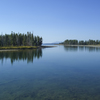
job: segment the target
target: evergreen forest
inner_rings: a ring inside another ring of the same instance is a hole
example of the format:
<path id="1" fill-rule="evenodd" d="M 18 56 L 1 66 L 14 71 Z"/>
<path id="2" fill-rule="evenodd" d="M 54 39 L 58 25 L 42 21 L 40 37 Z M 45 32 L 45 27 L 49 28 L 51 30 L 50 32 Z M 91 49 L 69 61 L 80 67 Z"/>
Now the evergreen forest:
<path id="1" fill-rule="evenodd" d="M 93 40 L 89 39 L 88 41 L 80 40 L 82 41 L 74 40 L 67 40 L 69 39 L 66 40 L 60 44 L 71 45 L 100 45 L 100 40 Z"/>
<path id="2" fill-rule="evenodd" d="M 12 31 L 11 34 L 0 35 L 0 47 L 7 46 L 41 46 L 42 44 L 42 37 L 36 36 L 32 35 L 34 34 L 30 32 L 27 32 L 27 34 L 22 33 L 24 34 L 20 33 L 16 33 Z"/>

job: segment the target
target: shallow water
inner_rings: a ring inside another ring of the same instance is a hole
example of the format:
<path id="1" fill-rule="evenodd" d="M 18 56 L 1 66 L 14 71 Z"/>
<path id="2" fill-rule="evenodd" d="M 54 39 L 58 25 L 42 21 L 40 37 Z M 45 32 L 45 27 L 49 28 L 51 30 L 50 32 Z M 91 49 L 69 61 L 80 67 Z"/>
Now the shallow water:
<path id="1" fill-rule="evenodd" d="M 69 46 L 56 46 L 58 47 L 51 48 L 47 48 L 43 49 L 35 50 L 24 51 L 0 52 L 0 100 L 99 100 L 100 98 L 100 58 L 100 48 L 88 47 L 81 47 L 73 46 L 75 47 Z"/>

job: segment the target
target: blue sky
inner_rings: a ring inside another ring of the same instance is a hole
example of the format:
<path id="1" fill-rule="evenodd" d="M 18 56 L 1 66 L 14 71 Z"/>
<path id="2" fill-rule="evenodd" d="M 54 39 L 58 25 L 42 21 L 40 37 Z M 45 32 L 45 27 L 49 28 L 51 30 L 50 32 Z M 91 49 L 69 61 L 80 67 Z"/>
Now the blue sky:
<path id="1" fill-rule="evenodd" d="M 59 41 L 63 41 L 67 39 L 87 40 L 89 39 L 100 40 L 100 0 L 0 0 L 0 32 L 3 34 L 8 33 L 6 34 L 10 34 L 12 30 L 13 31 L 17 33 L 19 32 L 23 33 L 27 33 L 27 31 L 33 32 L 35 34 L 33 35 L 38 35 L 43 37 L 43 42 L 45 43 L 49 43 Z"/>

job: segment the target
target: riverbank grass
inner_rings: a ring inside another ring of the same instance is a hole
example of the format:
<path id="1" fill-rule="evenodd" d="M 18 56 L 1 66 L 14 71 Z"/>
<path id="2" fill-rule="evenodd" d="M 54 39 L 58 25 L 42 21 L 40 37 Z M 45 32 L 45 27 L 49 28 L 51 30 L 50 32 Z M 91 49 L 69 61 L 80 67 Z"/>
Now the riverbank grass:
<path id="1" fill-rule="evenodd" d="M 4 47 L 0 47 L 0 50 L 13 49 L 36 49 L 40 47 L 38 46 L 6 46 Z"/>

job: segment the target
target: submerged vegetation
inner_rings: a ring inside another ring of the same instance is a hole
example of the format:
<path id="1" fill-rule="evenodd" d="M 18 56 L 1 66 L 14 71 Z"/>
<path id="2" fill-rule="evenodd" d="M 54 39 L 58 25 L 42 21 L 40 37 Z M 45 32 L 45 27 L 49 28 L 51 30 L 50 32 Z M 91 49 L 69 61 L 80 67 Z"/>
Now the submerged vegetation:
<path id="1" fill-rule="evenodd" d="M 22 33 L 24 34 L 20 33 L 16 33 L 12 31 L 11 34 L 0 35 L 0 47 L 4 47 L 13 46 L 11 47 L 16 46 L 41 46 L 42 42 L 42 37 L 36 36 L 32 35 L 34 34 L 30 32 L 27 32 L 27 34 Z"/>
<path id="2" fill-rule="evenodd" d="M 100 45 L 100 40 L 91 40 L 89 39 L 88 41 L 80 40 L 82 41 L 74 40 L 67 40 L 69 39 L 66 40 L 60 44 L 71 45 Z"/>

